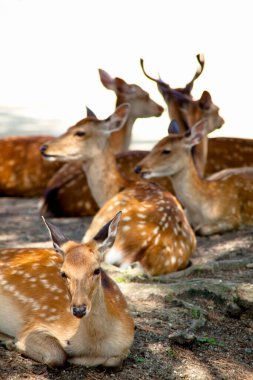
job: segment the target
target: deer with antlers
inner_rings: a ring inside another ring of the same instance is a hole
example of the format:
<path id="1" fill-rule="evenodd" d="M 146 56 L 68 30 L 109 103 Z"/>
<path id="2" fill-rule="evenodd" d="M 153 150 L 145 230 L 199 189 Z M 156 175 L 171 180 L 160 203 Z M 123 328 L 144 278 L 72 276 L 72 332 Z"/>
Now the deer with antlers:
<path id="1" fill-rule="evenodd" d="M 155 79 L 147 74 L 144 68 L 144 63 L 141 59 L 141 66 L 146 77 L 157 83 L 157 87 L 164 99 L 168 107 L 170 119 L 176 119 L 182 133 L 204 118 L 208 119 L 207 134 L 216 129 L 221 127 L 224 121 L 219 115 L 219 108 L 213 103 L 209 92 L 204 91 L 200 99 L 196 101 L 193 100 L 191 93 L 194 82 L 202 73 L 204 66 L 204 57 L 201 55 L 197 55 L 197 59 L 200 65 L 191 81 L 183 88 L 172 89 L 169 84 L 167 84 L 160 79 Z M 239 167 L 252 166 L 253 144 L 253 140 L 244 138 L 222 137 L 211 138 L 206 135 L 198 145 L 193 147 L 193 152 L 194 161 L 198 170 L 199 174 L 207 176 L 218 171 L 229 168 Z M 213 126 L 209 115 L 216 116 L 216 120 L 212 120 Z"/>
<path id="2" fill-rule="evenodd" d="M 204 68 L 205 61 L 203 55 L 197 54 L 197 60 L 200 65 L 192 79 L 184 88 L 179 88 L 173 89 L 171 86 L 160 79 L 156 79 L 147 74 L 146 70 L 144 68 L 144 62 L 142 58 L 140 61 L 141 67 L 145 76 L 156 83 L 159 91 L 163 97 L 168 107 L 169 116 L 171 120 L 176 120 L 182 133 L 187 131 L 196 123 L 203 118 L 207 119 L 208 126 L 206 132 L 207 132 L 200 143 L 192 148 L 192 152 L 195 165 L 200 175 L 204 175 L 208 152 L 208 134 L 222 126 L 224 122 L 223 118 L 219 114 L 219 109 L 213 102 L 210 94 L 208 91 L 204 91 L 199 100 L 193 100 L 191 93 L 195 81 L 201 74 Z"/>
<path id="3" fill-rule="evenodd" d="M 67 239 L 60 230 L 50 223 L 45 221 L 51 236 L 55 250 L 39 248 L 0 249 L 0 332 L 6 335 L 6 344 L 11 345 L 10 337 L 15 338 L 15 347 L 22 354 L 36 361 L 46 364 L 50 367 L 61 367 L 67 362 L 87 366 L 120 367 L 127 355 L 132 344 L 134 336 L 134 324 L 124 297 L 117 285 L 100 266 L 105 254 L 112 246 L 115 240 L 120 216 L 120 211 L 112 220 L 104 225 L 89 242 L 81 244 Z"/>
<path id="4" fill-rule="evenodd" d="M 209 235 L 217 233 L 221 233 L 238 228 L 244 225 L 253 225 L 253 168 L 248 167 L 224 170 L 204 179 L 200 177 L 194 165 L 190 151 L 193 146 L 199 143 L 206 133 L 207 124 L 206 120 L 202 120 L 193 126 L 189 132 L 185 133 L 179 133 L 179 126 L 176 131 L 175 124 L 173 120 L 174 133 L 170 134 L 155 145 L 151 152 L 136 166 L 135 171 L 143 178 L 152 178 L 166 175 L 170 177 L 176 194 L 181 203 L 185 207 L 188 218 L 195 231 L 202 235 Z"/>
<path id="5" fill-rule="evenodd" d="M 146 182 L 136 182 L 128 180 L 121 175 L 116 166 L 115 158 L 109 146 L 109 137 L 111 133 L 120 129 L 124 124 L 131 107 L 127 104 L 122 104 L 107 120 L 99 120 L 94 117 L 86 118 L 69 129 L 65 134 L 41 147 L 41 151 L 45 159 L 82 160 L 88 183 L 96 202 L 101 208 L 95 216 L 85 236 L 84 241 L 88 241 L 99 224 L 118 211 L 122 209 L 122 218 L 114 247 L 105 255 L 105 261 L 125 268 L 135 262 L 139 263 L 144 271 L 152 275 L 167 273 L 186 267 L 190 257 L 196 246 L 195 235 L 188 222 L 181 206 L 174 196 L 168 192 L 164 191 L 157 185 Z"/>
<path id="6" fill-rule="evenodd" d="M 84 171 L 82 169 L 82 162 L 71 162 L 65 164 L 51 179 L 48 184 L 41 207 L 41 214 L 61 216 L 85 216 L 94 215 L 98 207 L 89 189 Z M 110 146 L 115 153 L 128 149 L 131 139 L 132 128 L 137 118 L 157 117 L 162 114 L 163 108 L 151 99 L 148 93 L 136 84 L 129 84 L 120 77 L 112 78 L 105 70 L 99 69 L 100 80 L 106 88 L 115 92 L 116 98 L 116 107 L 124 103 L 128 103 L 132 106 L 129 116 L 124 125 L 120 130 L 116 131 L 110 135 Z M 129 152 L 119 155 L 121 162 L 123 174 L 125 168 L 129 167 L 134 168 L 135 164 L 144 156 L 138 152 Z M 86 116 L 95 116 L 90 109 Z M 166 184 L 169 181 L 165 180 Z"/>

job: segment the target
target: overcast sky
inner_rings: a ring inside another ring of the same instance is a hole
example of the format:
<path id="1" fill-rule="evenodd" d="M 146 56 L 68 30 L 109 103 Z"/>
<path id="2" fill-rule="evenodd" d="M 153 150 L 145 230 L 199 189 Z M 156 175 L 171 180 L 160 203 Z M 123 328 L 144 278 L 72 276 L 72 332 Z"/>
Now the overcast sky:
<path id="1" fill-rule="evenodd" d="M 205 54 L 206 65 L 203 73 L 196 83 L 193 93 L 195 97 L 199 97 L 204 89 L 210 91 L 215 103 L 220 106 L 220 111 L 226 122 L 225 126 L 216 135 L 253 137 L 252 104 L 253 77 L 252 72 L 253 64 L 252 43 L 253 31 L 251 0 L 230 1 L 176 0 L 140 0 L 132 1 L 110 0 L 0 0 L 0 44 L 1 48 L 0 73 L 0 111 L 5 118 L 0 120 L 2 131 L 4 126 L 2 120 L 12 123 L 16 132 L 20 133 L 19 124 L 14 116 L 21 115 L 39 120 L 50 120 L 55 134 L 84 116 L 86 103 L 100 117 L 106 117 L 114 110 L 115 98 L 113 93 L 105 89 L 99 81 L 98 68 L 104 69 L 113 76 L 119 76 L 131 83 L 137 83 L 147 90 L 155 100 L 164 105 L 163 100 L 157 90 L 155 84 L 144 77 L 139 64 L 140 56 L 144 59 L 147 70 L 154 76 L 159 75 L 172 86 L 184 86 L 191 78 L 196 69 L 196 53 Z M 169 121 L 166 111 L 162 117 L 141 121 L 135 125 L 134 133 L 135 139 L 147 138 L 153 140 L 162 137 L 166 132 Z M 38 132 L 42 132 L 43 123 L 38 123 Z"/>

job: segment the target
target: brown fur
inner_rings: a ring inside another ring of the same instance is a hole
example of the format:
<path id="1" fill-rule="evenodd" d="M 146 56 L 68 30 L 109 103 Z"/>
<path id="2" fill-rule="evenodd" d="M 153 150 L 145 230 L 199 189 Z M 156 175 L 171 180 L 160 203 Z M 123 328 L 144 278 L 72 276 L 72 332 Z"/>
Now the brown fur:
<path id="1" fill-rule="evenodd" d="M 53 137 L 49 136 L 13 136 L 0 139 L 0 195 L 5 196 L 22 196 L 26 197 L 35 196 L 41 196 L 49 180 L 63 164 L 61 163 L 56 163 L 47 162 L 40 156 L 39 147 Z"/>

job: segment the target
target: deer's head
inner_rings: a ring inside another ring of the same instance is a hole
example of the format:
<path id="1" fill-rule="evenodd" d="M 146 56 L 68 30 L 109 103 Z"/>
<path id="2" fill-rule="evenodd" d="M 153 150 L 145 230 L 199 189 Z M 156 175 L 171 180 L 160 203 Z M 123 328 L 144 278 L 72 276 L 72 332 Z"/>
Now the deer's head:
<path id="1" fill-rule="evenodd" d="M 186 167 L 187 161 L 191 159 L 191 148 L 200 142 L 202 138 L 206 135 L 207 124 L 206 120 L 202 120 L 196 124 L 186 133 L 179 133 L 179 127 L 175 121 L 173 120 L 170 125 L 169 130 L 169 135 L 158 142 L 147 156 L 136 166 L 135 170 L 141 177 L 146 179 L 154 177 L 171 176 L 175 175 Z"/>
<path id="2" fill-rule="evenodd" d="M 110 90 L 114 91 L 117 97 L 117 106 L 123 103 L 128 103 L 131 107 L 131 111 L 130 116 L 134 118 L 142 118 L 155 116 L 157 117 L 161 115 L 164 109 L 158 104 L 150 98 L 149 94 L 136 84 L 129 84 L 122 79 L 117 77 L 113 79 L 105 70 L 99 69 L 100 80 L 105 87 Z"/>
<path id="3" fill-rule="evenodd" d="M 101 263 L 105 254 L 113 245 L 116 238 L 118 224 L 122 212 L 118 212 L 114 218 L 102 227 L 92 240 L 84 244 L 81 244 L 67 239 L 59 229 L 49 222 L 44 220 L 50 234 L 55 250 L 61 255 L 63 262 L 61 268 L 61 274 L 65 281 L 70 299 L 70 311 L 75 317 L 80 318 L 87 315 L 91 312 L 94 301 L 98 295 L 101 284 Z"/>
<path id="4" fill-rule="evenodd" d="M 101 153 L 108 143 L 110 134 L 121 129 L 127 120 L 130 110 L 129 104 L 123 104 L 117 108 L 114 113 L 104 120 L 99 120 L 95 116 L 90 116 L 80 121 L 76 124 L 68 129 L 66 133 L 51 141 L 41 147 L 41 153 L 44 158 L 48 160 L 70 161 L 75 160 L 81 160 L 85 161 L 91 159 Z M 91 111 L 89 109 L 89 114 L 91 115 Z"/>

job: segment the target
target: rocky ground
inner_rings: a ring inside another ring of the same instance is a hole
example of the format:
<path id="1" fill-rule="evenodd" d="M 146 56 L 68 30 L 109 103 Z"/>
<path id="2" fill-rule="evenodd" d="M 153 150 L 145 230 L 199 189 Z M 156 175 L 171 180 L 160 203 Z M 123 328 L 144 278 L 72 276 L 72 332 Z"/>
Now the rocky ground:
<path id="1" fill-rule="evenodd" d="M 112 276 L 119 284 L 126 296 L 136 323 L 135 341 L 130 354 L 120 372 L 107 372 L 102 369 L 88 369 L 70 365 L 62 370 L 54 370 L 25 358 L 13 351 L 7 351 L 4 347 L 0 347 L 0 379 L 9 380 L 20 379 L 89 380 L 112 379 L 131 380 L 170 380 L 175 379 L 204 380 L 253 380 L 253 228 L 205 238 L 198 238 L 198 248 L 192 260 L 192 266 L 185 270 L 166 276 L 151 278 L 142 275 L 135 269 L 121 271 L 114 267 L 107 268 Z M 34 246 L 51 246 L 47 232 L 37 213 L 38 199 L 0 198 L 0 243 L 1 247 Z M 67 219 L 49 219 L 61 228 L 68 237 L 79 240 L 91 219 L 75 218 Z"/>

